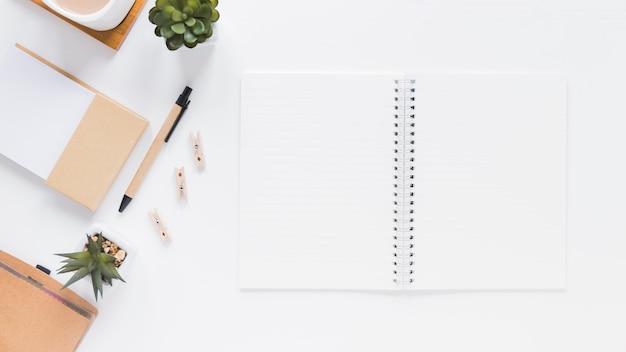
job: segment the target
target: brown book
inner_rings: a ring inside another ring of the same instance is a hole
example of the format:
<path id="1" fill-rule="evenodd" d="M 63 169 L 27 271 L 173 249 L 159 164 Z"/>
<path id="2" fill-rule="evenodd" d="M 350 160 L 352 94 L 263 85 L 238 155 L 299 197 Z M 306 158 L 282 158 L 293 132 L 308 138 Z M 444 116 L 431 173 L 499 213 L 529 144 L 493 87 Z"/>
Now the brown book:
<path id="1" fill-rule="evenodd" d="M 23 352 L 64 352 L 75 351 L 84 336 L 99 313 L 95 307 L 68 288 L 61 290 L 62 284 L 52 278 L 43 272 L 1 250 L 0 253 L 0 351 Z"/>
<path id="2" fill-rule="evenodd" d="M 147 120 L 29 50 L 18 44 L 10 49 L 7 57 L 0 67 L 0 72 L 5 74 L 6 82 L 0 82 L 0 101 L 23 98 L 28 100 L 20 103 L 6 101 L 9 106 L 20 106 L 9 114 L 0 134 L 0 153 L 42 177 L 47 185 L 93 211 L 97 209 L 115 180 L 148 125 Z M 33 61 L 24 66 L 29 68 L 26 74 L 12 72 L 23 68 L 24 61 Z M 43 105 L 48 104 L 50 108 L 32 107 L 29 103 Z M 59 148 L 56 153 L 50 152 L 51 148 Z M 22 89 L 13 88 L 21 85 Z M 74 99 L 74 92 L 79 98 Z"/>

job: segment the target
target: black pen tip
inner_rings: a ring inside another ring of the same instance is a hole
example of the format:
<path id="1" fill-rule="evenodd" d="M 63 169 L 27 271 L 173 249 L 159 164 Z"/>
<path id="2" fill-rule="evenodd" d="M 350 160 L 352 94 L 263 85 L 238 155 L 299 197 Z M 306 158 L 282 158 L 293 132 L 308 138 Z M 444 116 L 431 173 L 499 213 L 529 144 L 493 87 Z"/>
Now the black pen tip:
<path id="1" fill-rule="evenodd" d="M 133 199 L 125 194 L 120 205 L 119 210 L 120 213 L 124 211 L 124 210 L 132 200 Z"/>

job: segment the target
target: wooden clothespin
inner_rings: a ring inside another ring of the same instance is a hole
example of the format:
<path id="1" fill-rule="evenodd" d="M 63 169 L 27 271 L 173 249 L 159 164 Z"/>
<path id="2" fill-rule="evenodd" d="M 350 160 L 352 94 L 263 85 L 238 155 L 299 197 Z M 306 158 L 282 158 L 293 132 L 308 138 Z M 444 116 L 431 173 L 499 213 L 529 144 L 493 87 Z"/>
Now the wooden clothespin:
<path id="1" fill-rule="evenodd" d="M 160 234 L 160 237 L 166 242 L 170 240 L 169 232 L 168 231 L 158 212 L 159 211 L 155 208 L 153 211 L 149 211 L 148 214 L 150 218 L 157 227 Z"/>
<path id="2" fill-rule="evenodd" d="M 186 201 L 187 199 L 187 194 L 186 187 L 187 189 L 185 178 L 184 167 L 180 167 L 182 168 L 175 168 L 176 176 L 176 182 L 178 197 L 178 201 L 180 201 L 183 197 Z"/>
<path id="3" fill-rule="evenodd" d="M 193 131 L 190 135 L 191 140 L 194 153 L 194 158 L 196 166 L 199 170 L 203 168 L 205 164 L 204 160 L 204 156 L 201 138 L 200 132 L 199 131 L 194 135 Z"/>

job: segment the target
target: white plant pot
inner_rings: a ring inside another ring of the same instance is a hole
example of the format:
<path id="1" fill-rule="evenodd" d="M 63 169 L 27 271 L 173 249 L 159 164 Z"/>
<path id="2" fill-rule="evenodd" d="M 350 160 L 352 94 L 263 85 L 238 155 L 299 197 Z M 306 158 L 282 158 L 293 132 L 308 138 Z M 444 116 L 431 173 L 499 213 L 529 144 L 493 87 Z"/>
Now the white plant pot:
<path id="1" fill-rule="evenodd" d="M 128 270 L 132 261 L 137 254 L 136 247 L 122 236 L 117 230 L 107 227 L 100 223 L 94 223 L 88 227 L 86 231 L 81 236 L 76 248 L 67 252 L 75 252 L 82 251 L 87 241 L 86 235 L 89 234 L 90 236 L 101 233 L 103 237 L 118 245 L 122 249 L 126 250 L 126 256 L 123 262 L 118 269 L 118 272 L 125 281 L 128 281 Z M 94 305 L 97 303 L 93 290 L 91 278 L 89 275 L 67 287 Z M 104 299 L 111 294 L 113 290 L 120 286 L 125 285 L 125 283 L 119 280 L 113 280 L 113 285 L 103 283 L 103 290 L 102 297 L 98 296 L 98 301 Z M 64 283 L 70 279 L 74 272 L 58 274 L 56 278 L 59 282 Z"/>
<path id="2" fill-rule="evenodd" d="M 135 0 L 107 0 L 105 4 L 100 8 L 87 13 L 78 11 L 70 5 L 71 1 L 55 0 L 42 0 L 46 5 L 56 12 L 69 19 L 79 24 L 98 31 L 104 31 L 112 29 L 119 25 L 124 19 L 134 4 Z M 74 2 L 80 0 L 73 0 Z M 90 0 L 81 0 L 88 1 Z"/>

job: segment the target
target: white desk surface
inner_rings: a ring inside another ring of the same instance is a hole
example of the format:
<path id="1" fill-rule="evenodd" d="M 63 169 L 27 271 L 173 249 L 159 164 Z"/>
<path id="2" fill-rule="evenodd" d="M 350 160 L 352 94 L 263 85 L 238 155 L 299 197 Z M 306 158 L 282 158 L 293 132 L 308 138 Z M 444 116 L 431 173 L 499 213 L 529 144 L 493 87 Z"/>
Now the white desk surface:
<path id="1" fill-rule="evenodd" d="M 60 259 L 52 255 L 76 245 L 78 237 L 91 222 L 99 221 L 122 230 L 140 248 L 126 281 L 97 304 L 101 313 L 78 351 L 260 351 L 625 351 L 626 339 L 626 165 L 626 3 L 621 0 L 405 0 L 371 1 L 344 0 L 321 2 L 278 0 L 269 2 L 248 0 L 221 1 L 217 44 L 192 51 L 169 52 L 148 21 L 149 1 L 118 53 L 26 0 L 6 0 L 0 28 L 0 53 L 17 41 L 151 120 L 151 124 L 98 211 L 92 213 L 44 186 L 35 176 L 0 157 L 0 248 L 27 261 L 56 269 Z M 238 166 L 240 75 L 245 70 L 329 71 L 333 72 L 514 71 L 553 70 L 565 72 L 569 80 L 568 135 L 568 289 L 564 292 L 457 292 L 403 293 L 311 291 L 240 291 L 238 287 Z M 163 149 L 136 198 L 122 215 L 117 210 L 122 195 L 171 106 L 185 85 L 193 87 L 190 107 L 167 146 Z M 203 135 L 208 166 L 202 173 L 194 170 L 188 133 L 199 130 Z M 158 207 L 173 237 L 170 246 L 163 246 L 146 212 Z M 186 205 L 176 203 L 174 166 L 185 166 L 190 199 Z"/>

